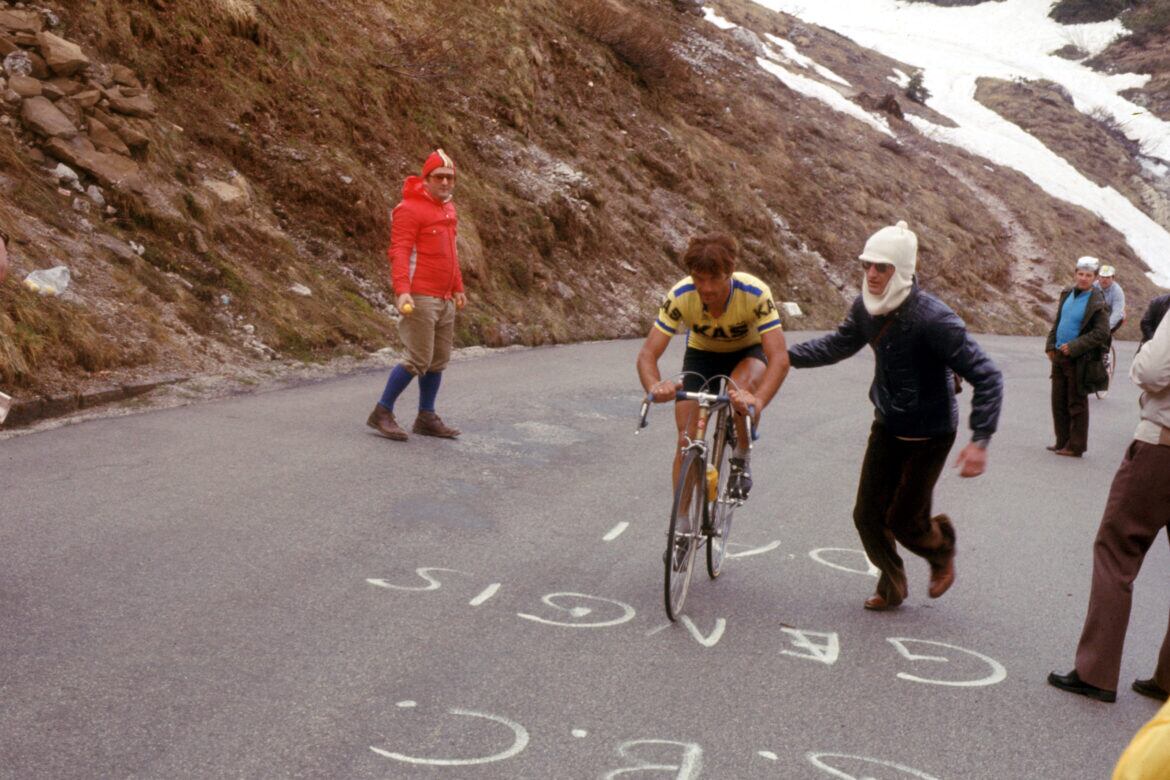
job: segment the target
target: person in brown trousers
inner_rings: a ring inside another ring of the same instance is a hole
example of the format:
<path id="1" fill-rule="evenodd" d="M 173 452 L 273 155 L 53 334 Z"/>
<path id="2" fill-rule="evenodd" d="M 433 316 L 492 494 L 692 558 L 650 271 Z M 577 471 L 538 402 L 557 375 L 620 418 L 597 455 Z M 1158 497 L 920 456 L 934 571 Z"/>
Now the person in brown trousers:
<path id="1" fill-rule="evenodd" d="M 1105 388 L 1093 383 L 1094 371 L 1100 363 L 1100 374 L 1105 375 L 1100 351 L 1109 341 L 1109 310 L 1101 290 L 1094 286 L 1101 265 L 1096 258 L 1086 256 L 1079 259 L 1076 266 L 1074 285 L 1062 292 L 1056 318 L 1048 335 L 1045 350 L 1052 364 L 1051 377 L 1051 400 L 1056 442 L 1046 448 L 1058 455 L 1080 458 L 1086 450 L 1089 421 L 1088 393 Z"/>
<path id="2" fill-rule="evenodd" d="M 1087 614 L 1076 653 L 1074 669 L 1067 674 L 1050 673 L 1047 681 L 1055 687 L 1110 703 L 1116 699 L 1123 645 L 1131 608 L 1133 585 L 1147 552 L 1161 530 L 1170 526 L 1170 318 L 1164 318 L 1153 337 L 1136 355 L 1131 368 L 1131 379 L 1142 389 L 1140 423 L 1113 480 L 1093 550 L 1093 575 Z M 1139 693 L 1165 702 L 1170 688 L 1170 632 L 1169 628 L 1156 661 L 1153 678 L 1135 680 L 1131 688 Z"/>
<path id="3" fill-rule="evenodd" d="M 954 377 L 959 374 L 972 388 L 970 423 L 972 435 L 955 462 L 962 477 L 976 477 L 985 472 L 989 442 L 996 430 L 1002 403 L 1003 379 L 1000 370 L 969 335 L 963 321 L 942 301 L 917 286 L 918 239 L 904 220 L 873 233 L 859 257 L 864 276 L 862 291 L 835 332 L 789 348 L 791 366 L 802 369 L 834 364 L 870 346 L 875 356 L 875 371 L 869 394 L 875 413 L 859 479 L 853 518 L 866 555 L 880 573 L 875 593 L 863 602 L 865 610 L 884 611 L 897 608 L 909 594 L 906 572 L 897 544 L 929 562 L 931 572 L 926 594 L 931 598 L 941 597 L 955 582 L 956 534 L 949 516 L 932 513 L 933 491 L 957 435 L 959 419 Z"/>

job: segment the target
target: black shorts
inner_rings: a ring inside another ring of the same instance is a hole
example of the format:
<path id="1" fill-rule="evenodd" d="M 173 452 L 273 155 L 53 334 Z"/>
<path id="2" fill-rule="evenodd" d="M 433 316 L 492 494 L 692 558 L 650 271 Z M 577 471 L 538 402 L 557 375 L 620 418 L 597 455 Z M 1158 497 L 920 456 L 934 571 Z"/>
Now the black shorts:
<path id="1" fill-rule="evenodd" d="M 684 375 L 684 390 L 691 392 L 699 391 L 705 382 L 716 376 L 725 375 L 730 376 L 735 367 L 744 359 L 750 357 L 755 358 L 767 365 L 767 359 L 761 343 L 733 352 L 716 352 L 696 349 L 689 346 L 685 350 L 682 368 L 683 372 L 695 372 Z M 714 382 L 707 388 L 707 392 L 715 392 Z"/>

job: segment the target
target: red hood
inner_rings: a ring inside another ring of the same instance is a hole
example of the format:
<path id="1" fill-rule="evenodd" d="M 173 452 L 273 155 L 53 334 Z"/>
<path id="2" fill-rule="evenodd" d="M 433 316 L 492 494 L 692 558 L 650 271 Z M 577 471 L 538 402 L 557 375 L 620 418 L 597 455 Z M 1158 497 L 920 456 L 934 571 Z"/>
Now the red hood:
<path id="1" fill-rule="evenodd" d="M 425 186 L 423 178 L 417 175 L 413 175 L 406 178 L 403 185 L 402 195 L 404 199 L 409 198 L 421 198 L 435 204 L 442 205 L 442 203 L 432 196 Z"/>

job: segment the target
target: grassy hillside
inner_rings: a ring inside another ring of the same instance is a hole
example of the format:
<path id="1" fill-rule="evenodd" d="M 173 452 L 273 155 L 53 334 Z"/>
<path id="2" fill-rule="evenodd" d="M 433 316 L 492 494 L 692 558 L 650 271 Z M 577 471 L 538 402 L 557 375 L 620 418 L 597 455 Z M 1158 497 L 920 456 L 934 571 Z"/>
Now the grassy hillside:
<path id="1" fill-rule="evenodd" d="M 460 253 L 472 302 L 457 325 L 460 345 L 538 344 L 642 334 L 661 291 L 682 273 L 676 261 L 690 234 L 728 229 L 742 240 L 746 266 L 808 314 L 788 327 L 828 327 L 857 286 L 856 253 L 870 231 L 905 218 L 921 233 L 923 280 L 980 329 L 1033 334 L 1043 329 L 1069 259 L 1089 252 L 1113 259 L 1142 298 L 1139 263 L 1117 233 L 1080 209 L 1052 200 L 1028 181 L 925 138 L 895 117 L 896 141 L 790 91 L 754 64 L 758 40 L 719 30 L 670 0 L 368 0 L 253 2 L 246 0 L 93 1 L 51 7 L 60 24 L 45 28 L 81 46 L 97 75 L 128 67 L 157 110 L 150 118 L 111 119 L 140 143 L 128 150 L 139 171 L 127 181 L 105 183 L 84 171 L 79 186 L 100 185 L 104 206 L 54 178 L 55 153 L 24 119 L 20 100 L 5 102 L 0 133 L 0 225 L 15 235 L 14 274 L 0 289 L 0 385 L 24 396 L 163 372 L 216 372 L 230 365 L 275 359 L 320 360 L 396 344 L 385 262 L 389 210 L 431 147 L 443 146 L 459 164 Z M 891 94 L 905 111 L 929 112 L 895 91 L 886 78 L 898 64 L 743 0 L 724 0 L 719 13 L 759 31 L 783 35 L 851 81 L 858 103 Z M 70 295 L 39 297 L 18 285 L 25 272 L 60 264 L 75 272 Z"/>

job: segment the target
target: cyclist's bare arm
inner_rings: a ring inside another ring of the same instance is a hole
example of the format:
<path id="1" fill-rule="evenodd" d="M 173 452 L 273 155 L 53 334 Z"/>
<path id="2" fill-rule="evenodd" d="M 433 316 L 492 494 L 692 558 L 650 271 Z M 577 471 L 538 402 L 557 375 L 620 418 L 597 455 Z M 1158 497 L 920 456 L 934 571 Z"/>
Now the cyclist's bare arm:
<path id="1" fill-rule="evenodd" d="M 728 394 L 739 414 L 746 414 L 748 405 L 754 405 L 757 415 L 765 408 L 778 391 L 789 371 L 790 367 L 785 337 L 781 329 L 777 328 L 766 332 L 761 337 L 761 345 L 767 358 L 767 367 L 759 385 L 752 391 L 730 389 Z"/>
<path id="2" fill-rule="evenodd" d="M 679 383 L 672 380 L 662 381 L 658 366 L 658 362 L 669 344 L 670 337 L 653 326 L 638 355 L 636 365 L 640 381 L 645 391 L 652 395 L 654 401 L 659 403 L 674 400 Z"/>

